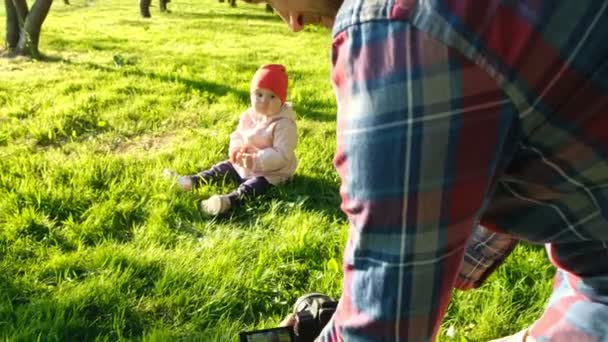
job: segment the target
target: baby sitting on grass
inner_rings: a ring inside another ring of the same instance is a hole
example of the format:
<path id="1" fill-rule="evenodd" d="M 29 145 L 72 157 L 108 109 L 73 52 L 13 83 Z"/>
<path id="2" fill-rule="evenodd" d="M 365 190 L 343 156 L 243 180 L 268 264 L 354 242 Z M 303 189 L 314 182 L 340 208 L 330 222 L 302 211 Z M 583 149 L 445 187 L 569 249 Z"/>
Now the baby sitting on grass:
<path id="1" fill-rule="evenodd" d="M 238 188 L 228 194 L 214 195 L 200 202 L 200 210 L 207 215 L 215 216 L 226 212 L 230 209 L 239 206 L 242 202 L 263 194 L 271 188 L 284 182 L 294 174 L 297 166 L 295 151 L 297 140 L 296 114 L 289 103 L 285 102 L 287 93 L 288 79 L 284 65 L 268 64 L 260 67 L 253 76 L 250 87 L 251 107 L 241 114 L 237 129 L 230 136 L 229 159 L 221 162 L 208 169 L 194 175 L 178 176 L 176 181 L 183 190 L 188 191 L 208 181 L 229 176 L 238 184 Z M 167 170 L 170 175 L 175 173 Z"/>

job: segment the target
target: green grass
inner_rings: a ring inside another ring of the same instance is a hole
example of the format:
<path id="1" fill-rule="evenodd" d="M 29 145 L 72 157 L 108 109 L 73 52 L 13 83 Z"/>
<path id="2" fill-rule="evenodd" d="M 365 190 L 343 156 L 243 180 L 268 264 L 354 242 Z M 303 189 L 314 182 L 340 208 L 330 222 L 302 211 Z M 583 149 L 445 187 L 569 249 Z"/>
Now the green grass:
<path id="1" fill-rule="evenodd" d="M 70 7 L 56 1 L 43 28 L 41 50 L 46 56 L 42 62 L 21 58 L 0 60 L 0 337 L 13 341 L 50 340 L 174 340 L 233 341 L 240 330 L 275 326 L 288 311 L 295 298 L 309 291 L 323 291 L 339 297 L 341 277 L 340 263 L 348 223 L 339 210 L 338 179 L 331 164 L 335 142 L 335 103 L 329 79 L 330 36 L 325 28 L 292 35 L 279 20 L 260 7 L 241 5 L 236 10 L 212 0 L 175 0 L 169 4 L 172 13 L 162 14 L 152 7 L 153 19 L 140 20 L 136 2 L 79 0 Z M 158 175 L 165 166 L 190 174 L 221 160 L 227 155 L 227 137 L 237 122 L 239 113 L 247 107 L 249 78 L 260 64 L 278 61 L 286 65 L 290 76 L 290 99 L 299 115 L 300 142 L 297 152 L 301 164 L 294 180 L 257 203 L 240 208 L 224 219 L 203 219 L 196 209 L 196 200 L 231 189 L 230 183 L 207 186 L 193 193 L 182 193 Z M 552 270 L 539 248 L 519 248 L 503 267 L 479 291 L 457 293 L 442 327 L 441 340 L 454 340 L 444 335 L 451 326 L 456 333 L 455 340 L 482 341 L 524 328 L 539 315 L 550 292 Z M 5 23 L 1 7 L 0 22 Z"/>

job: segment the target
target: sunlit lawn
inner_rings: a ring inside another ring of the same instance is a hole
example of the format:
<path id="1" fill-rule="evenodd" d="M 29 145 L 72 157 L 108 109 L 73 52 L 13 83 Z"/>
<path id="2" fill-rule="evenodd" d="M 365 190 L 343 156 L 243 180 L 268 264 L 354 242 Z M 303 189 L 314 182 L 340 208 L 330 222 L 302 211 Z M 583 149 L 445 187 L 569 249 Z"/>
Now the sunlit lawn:
<path id="1" fill-rule="evenodd" d="M 341 280 L 341 253 L 347 230 L 346 220 L 339 210 L 338 179 L 331 164 L 335 143 L 335 103 L 329 78 L 330 33 L 323 28 L 292 35 L 279 20 L 259 7 L 240 4 L 236 9 L 212 0 L 175 0 L 168 5 L 172 13 L 162 14 L 152 7 L 153 19 L 140 19 L 137 4 L 129 1 L 98 2 L 79 0 L 68 6 L 56 0 L 43 29 L 41 47 L 45 60 L 0 59 L 0 336 L 10 340 L 118 340 L 123 339 L 233 341 L 240 330 L 275 326 L 288 311 L 296 297 L 310 291 L 323 291 L 339 297 Z M 239 113 L 248 107 L 249 78 L 261 63 L 284 63 L 290 75 L 289 98 L 298 113 L 300 166 L 294 180 L 259 200 L 220 219 L 203 218 L 197 211 L 196 202 L 212 194 L 231 191 L 229 182 L 206 186 L 193 193 L 184 193 L 159 175 L 166 166 L 184 173 L 194 173 L 227 157 L 228 134 L 235 128 Z M 505 265 L 477 292 L 457 293 L 442 327 L 441 340 L 482 341 L 521 329 L 538 316 L 550 291 L 551 269 L 541 249 L 528 247 L 518 249 Z M 5 35 L 3 6 L 0 10 L 0 37 Z M 455 338 L 444 336 L 452 325 Z"/>

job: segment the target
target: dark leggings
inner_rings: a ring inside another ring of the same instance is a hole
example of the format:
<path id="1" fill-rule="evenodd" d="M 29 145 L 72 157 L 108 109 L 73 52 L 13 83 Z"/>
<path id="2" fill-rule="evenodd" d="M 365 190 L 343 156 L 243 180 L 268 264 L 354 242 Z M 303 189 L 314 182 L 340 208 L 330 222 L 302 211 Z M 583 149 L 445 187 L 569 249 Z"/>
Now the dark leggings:
<path id="1" fill-rule="evenodd" d="M 209 169 L 201 172 L 195 175 L 188 176 L 193 182 L 195 186 L 200 186 L 202 182 L 207 182 L 216 179 L 220 179 L 227 176 L 234 180 L 239 185 L 237 189 L 231 192 L 228 196 L 233 206 L 239 206 L 243 200 L 259 196 L 267 192 L 273 185 L 270 183 L 263 177 L 242 178 L 234 168 L 231 162 L 227 161 L 223 161 L 215 165 Z"/>

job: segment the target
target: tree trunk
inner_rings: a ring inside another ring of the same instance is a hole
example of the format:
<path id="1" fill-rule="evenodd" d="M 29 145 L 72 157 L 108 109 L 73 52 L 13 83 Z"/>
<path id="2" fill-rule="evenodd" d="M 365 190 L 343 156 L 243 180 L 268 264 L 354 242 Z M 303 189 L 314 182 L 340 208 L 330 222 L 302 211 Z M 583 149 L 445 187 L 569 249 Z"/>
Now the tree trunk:
<path id="1" fill-rule="evenodd" d="M 140 12 L 141 16 L 145 18 L 150 18 L 151 16 L 150 11 L 149 7 L 150 9 L 151 0 L 140 0 L 139 4 L 140 6 Z"/>
<path id="2" fill-rule="evenodd" d="M 170 1 L 166 0 L 159 0 L 159 8 L 161 12 L 166 12 L 167 10 L 167 3 Z"/>
<path id="3" fill-rule="evenodd" d="M 20 27 L 17 12 L 12 0 L 5 0 L 6 16 L 6 43 L 10 52 L 13 52 L 16 48 L 18 44 Z"/>
<path id="4" fill-rule="evenodd" d="M 28 14 L 28 8 L 27 1 L 25 0 L 12 0 L 12 2 L 16 11 L 18 18 L 20 28 L 21 27 L 22 27 Z"/>
<path id="5" fill-rule="evenodd" d="M 7 27 L 6 38 L 9 51 L 11 55 L 19 53 L 18 49 L 21 32 L 28 15 L 28 8 L 26 0 L 5 0 L 5 4 L 7 15 L 6 24 L 7 22 Z"/>
<path id="6" fill-rule="evenodd" d="M 42 25 L 47 16 L 53 1 L 54 0 L 36 0 L 32 7 L 31 11 L 27 15 L 23 26 L 20 33 L 19 43 L 16 52 L 23 55 L 28 54 L 33 57 L 39 57 L 39 41 Z M 21 2 L 27 6 L 25 0 L 13 0 L 15 4 Z"/>

